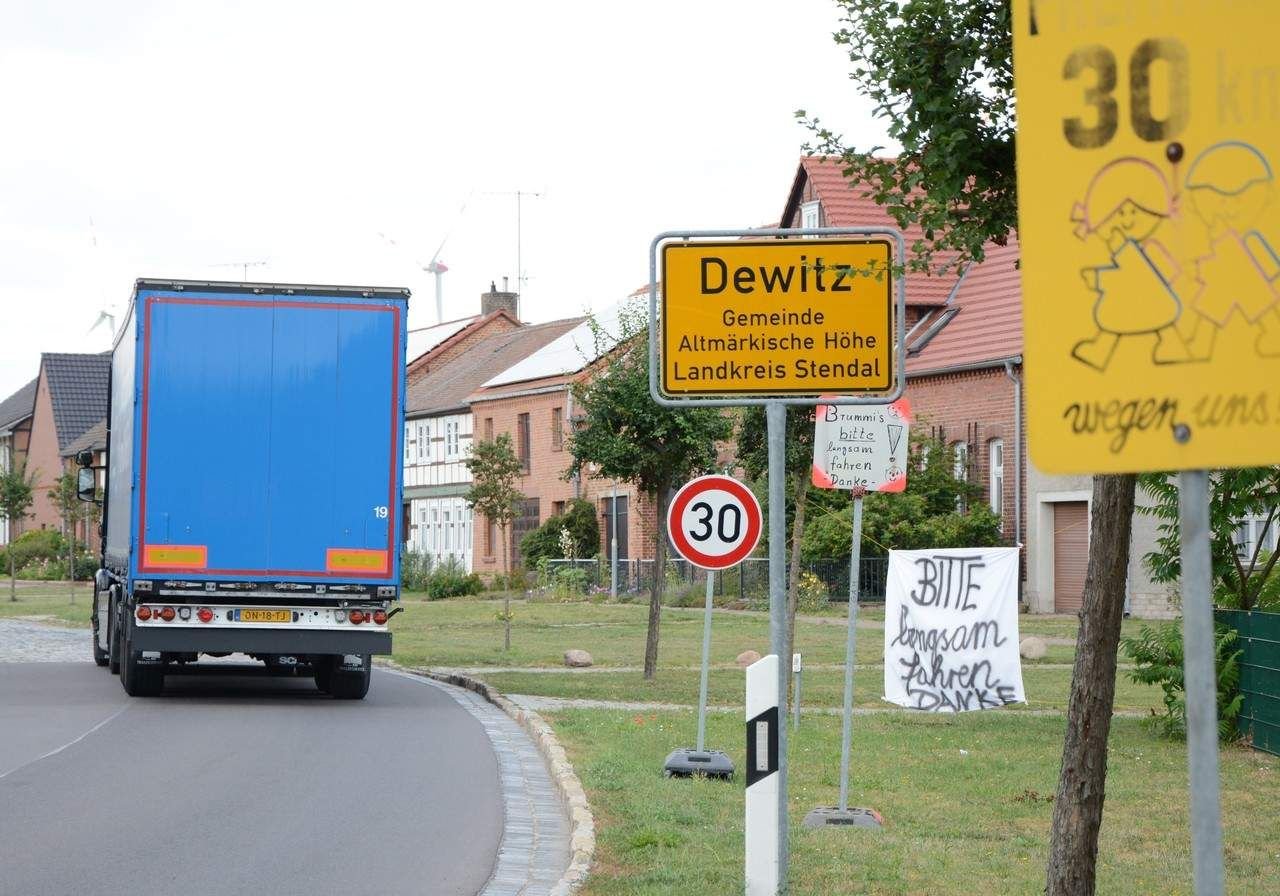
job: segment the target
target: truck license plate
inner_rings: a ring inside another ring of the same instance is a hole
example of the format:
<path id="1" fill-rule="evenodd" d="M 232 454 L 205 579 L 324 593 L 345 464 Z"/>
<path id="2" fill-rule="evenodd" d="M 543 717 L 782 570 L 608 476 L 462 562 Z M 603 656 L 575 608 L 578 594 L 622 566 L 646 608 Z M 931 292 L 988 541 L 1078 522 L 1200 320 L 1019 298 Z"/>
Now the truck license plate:
<path id="1" fill-rule="evenodd" d="M 236 620 L 241 622 L 262 623 L 287 623 L 292 621 L 292 612 L 288 610 L 271 610 L 243 609 L 236 611 Z"/>

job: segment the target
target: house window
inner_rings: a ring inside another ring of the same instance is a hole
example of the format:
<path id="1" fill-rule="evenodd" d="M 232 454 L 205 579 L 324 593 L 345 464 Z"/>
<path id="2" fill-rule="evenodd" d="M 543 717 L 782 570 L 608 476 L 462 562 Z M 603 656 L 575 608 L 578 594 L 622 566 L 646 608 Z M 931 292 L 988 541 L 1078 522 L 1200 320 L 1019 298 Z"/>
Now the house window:
<path id="1" fill-rule="evenodd" d="M 820 204 L 817 200 L 805 203 L 801 207 L 800 227 L 804 229 L 811 229 L 820 227 Z M 815 238 L 811 236 L 805 238 Z"/>
<path id="2" fill-rule="evenodd" d="M 561 407 L 553 407 L 551 415 L 551 422 L 552 450 L 557 451 L 561 451 L 563 447 L 563 411 Z"/>
<path id="3" fill-rule="evenodd" d="M 528 413 L 518 414 L 517 425 L 517 453 L 522 465 L 522 471 L 527 474 L 531 472 L 530 441 L 531 436 L 530 427 L 530 417 Z"/>
<path id="4" fill-rule="evenodd" d="M 1003 439 L 992 439 L 989 443 L 989 493 L 991 510 L 998 516 L 1003 516 L 1004 457 L 1003 444 Z"/>
<path id="5" fill-rule="evenodd" d="M 459 423 L 455 420 L 446 422 L 445 427 L 445 450 L 447 459 L 454 459 L 458 456 L 459 440 Z"/>
<path id="6" fill-rule="evenodd" d="M 1280 546 L 1280 518 L 1273 518 L 1266 514 L 1257 514 L 1244 518 L 1237 527 L 1235 540 L 1238 556 L 1244 561 L 1250 561 L 1261 542 L 1261 549 L 1258 553 L 1259 558 L 1268 553 L 1274 553 Z"/>
<path id="7" fill-rule="evenodd" d="M 417 424 L 417 431 L 416 435 L 417 445 L 417 458 L 419 462 L 423 462 L 427 461 L 429 457 L 430 429 L 430 423 L 420 420 Z"/>
<path id="8" fill-rule="evenodd" d="M 484 421 L 484 439 L 487 441 L 492 442 L 494 437 L 493 417 L 487 417 Z"/>
<path id="9" fill-rule="evenodd" d="M 496 522 L 491 518 L 487 518 L 487 523 L 485 553 L 486 558 L 495 556 L 494 552 L 498 541 L 497 528 Z"/>
<path id="10" fill-rule="evenodd" d="M 404 443 L 404 463 L 408 464 L 412 463 L 414 455 L 413 453 L 416 443 L 414 427 L 412 423 L 406 422 L 405 426 Z"/>
<path id="11" fill-rule="evenodd" d="M 553 501 L 553 516 L 561 516 L 565 513 L 566 507 L 566 501 Z"/>

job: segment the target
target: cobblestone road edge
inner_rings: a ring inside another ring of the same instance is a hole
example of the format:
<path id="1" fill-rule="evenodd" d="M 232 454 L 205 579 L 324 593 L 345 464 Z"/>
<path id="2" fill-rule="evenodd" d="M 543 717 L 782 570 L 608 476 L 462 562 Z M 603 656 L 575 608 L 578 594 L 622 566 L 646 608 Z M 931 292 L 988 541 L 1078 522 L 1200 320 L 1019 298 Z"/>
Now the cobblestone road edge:
<path id="1" fill-rule="evenodd" d="M 596 843 L 594 819 L 584 789 L 563 748 L 550 725 L 536 712 L 522 708 L 482 681 L 463 674 L 388 663 L 392 667 L 470 690 L 500 709 L 527 732 L 544 758 L 569 811 L 571 825 L 569 866 L 557 885 L 551 891 L 551 896 L 569 896 L 580 889 L 588 877 Z"/>

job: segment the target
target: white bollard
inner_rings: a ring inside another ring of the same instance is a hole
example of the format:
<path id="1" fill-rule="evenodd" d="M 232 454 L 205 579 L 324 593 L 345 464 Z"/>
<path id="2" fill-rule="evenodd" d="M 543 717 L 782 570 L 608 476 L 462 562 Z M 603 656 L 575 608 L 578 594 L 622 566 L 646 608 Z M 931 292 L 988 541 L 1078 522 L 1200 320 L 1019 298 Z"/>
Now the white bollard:
<path id="1" fill-rule="evenodd" d="M 780 886 L 779 813 L 779 658 L 772 653 L 746 668 L 746 721 L 745 872 L 746 896 L 776 896 Z"/>

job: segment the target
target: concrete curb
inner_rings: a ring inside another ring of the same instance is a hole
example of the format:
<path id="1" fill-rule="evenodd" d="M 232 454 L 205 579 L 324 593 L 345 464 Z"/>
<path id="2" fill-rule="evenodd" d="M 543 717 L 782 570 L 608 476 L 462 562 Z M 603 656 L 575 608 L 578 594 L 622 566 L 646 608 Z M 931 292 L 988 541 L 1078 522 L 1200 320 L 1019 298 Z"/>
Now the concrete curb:
<path id="1" fill-rule="evenodd" d="M 588 877 L 596 843 L 594 819 L 581 783 L 551 727 L 537 712 L 520 707 L 479 679 L 454 672 L 439 672 L 424 668 L 387 664 L 403 670 L 472 691 L 500 709 L 529 734 L 543 757 L 568 807 L 570 816 L 570 865 L 551 892 L 551 896 L 569 896 L 580 889 Z"/>

